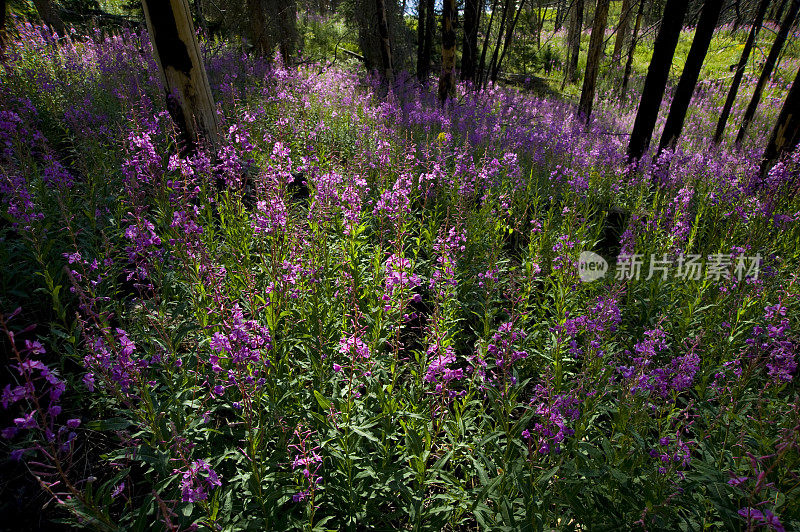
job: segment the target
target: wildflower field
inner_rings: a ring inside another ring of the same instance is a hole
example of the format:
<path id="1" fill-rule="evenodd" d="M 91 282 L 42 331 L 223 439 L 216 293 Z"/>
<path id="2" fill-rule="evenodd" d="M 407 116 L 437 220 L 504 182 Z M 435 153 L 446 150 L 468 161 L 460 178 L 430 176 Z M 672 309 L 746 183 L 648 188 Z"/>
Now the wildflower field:
<path id="1" fill-rule="evenodd" d="M 724 83 L 701 83 L 678 148 L 629 166 L 624 150 L 637 101 L 600 101 L 588 126 L 578 119 L 572 105 L 497 85 L 478 92 L 463 84 L 444 108 L 431 88 L 401 76 L 391 89 L 358 71 L 311 64 L 286 69 L 221 45 L 204 44 L 205 61 L 225 137 L 220 147 L 181 153 L 146 32 L 55 40 L 33 25 L 18 24 L 20 36 L 0 70 L 0 321 L 3 332 L 1 509 L 9 515 L 46 510 L 53 525 L 105 530 L 603 530 L 800 529 L 800 405 L 796 368 L 800 341 L 800 152 L 775 166 L 764 181 L 759 178 L 759 157 L 778 110 L 767 97 L 741 150 L 708 140 L 726 93 Z M 736 120 L 748 98 L 744 90 L 730 120 Z M 785 95 L 786 85 L 774 83 L 768 93 Z"/>

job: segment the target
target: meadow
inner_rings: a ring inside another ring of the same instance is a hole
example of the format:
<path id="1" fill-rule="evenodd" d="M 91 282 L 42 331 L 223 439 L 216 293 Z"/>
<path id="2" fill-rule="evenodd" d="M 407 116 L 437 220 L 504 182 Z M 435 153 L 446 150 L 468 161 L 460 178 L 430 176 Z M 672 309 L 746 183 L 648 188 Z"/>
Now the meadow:
<path id="1" fill-rule="evenodd" d="M 440 107 L 434 87 L 400 75 L 391 89 L 359 70 L 309 63 L 292 69 L 246 55 L 234 46 L 204 43 L 205 61 L 224 133 L 220 146 L 181 152 L 146 33 L 96 34 L 57 42 L 35 25 L 21 23 L 0 74 L 0 312 L 5 362 L 2 397 L 3 511 L 22 519 L 52 499 L 46 514 L 53 523 L 103 530 L 369 530 L 800 529 L 800 402 L 797 385 L 800 296 L 800 153 L 793 154 L 760 179 L 759 158 L 781 103 L 766 98 L 741 149 L 709 142 L 725 95 L 725 83 L 709 78 L 697 90 L 679 147 L 631 166 L 624 153 L 636 106 L 635 96 L 600 99 L 589 125 L 579 119 L 570 103 L 492 84 L 482 92 L 460 84 L 456 99 Z M 589 280 L 586 257 L 592 258 L 605 275 Z M 744 90 L 729 123 L 736 124 L 748 99 Z M 769 90 L 784 95 L 787 82 L 778 76 Z"/>

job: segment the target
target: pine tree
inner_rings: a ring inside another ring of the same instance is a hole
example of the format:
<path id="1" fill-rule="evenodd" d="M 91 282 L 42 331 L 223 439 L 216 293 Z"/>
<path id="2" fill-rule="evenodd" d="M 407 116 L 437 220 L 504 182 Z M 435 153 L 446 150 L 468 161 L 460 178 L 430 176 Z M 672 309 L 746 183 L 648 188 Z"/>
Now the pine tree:
<path id="1" fill-rule="evenodd" d="M 644 13 L 644 8 L 645 4 L 644 0 L 639 0 L 639 4 L 634 26 L 633 33 L 630 43 L 620 91 L 620 97 L 624 97 L 626 94 L 632 68 L 635 50 L 638 43 L 640 29 Z"/>
<path id="2" fill-rule="evenodd" d="M 383 71 L 383 74 L 387 82 L 392 83 L 394 75 L 393 72 L 391 46 L 385 7 L 384 0 L 376 0 L 376 7 L 378 18 L 378 31 L 380 38 L 380 48 Z"/>
<path id="3" fill-rule="evenodd" d="M 438 92 L 439 99 L 443 104 L 450 97 L 454 96 L 455 86 L 455 50 L 456 38 L 454 24 L 456 13 L 456 7 L 455 0 L 444 0 L 442 18 L 442 69 L 439 81 Z"/>
<path id="4" fill-rule="evenodd" d="M 761 176 L 765 176 L 782 154 L 790 152 L 795 149 L 800 139 L 800 73 L 798 73 L 790 89 L 771 134 L 770 138 L 763 155 L 761 167 Z"/>
<path id="5" fill-rule="evenodd" d="M 570 12 L 570 18 L 567 36 L 567 55 L 564 82 L 564 84 L 577 82 L 577 71 L 580 49 L 580 43 L 583 26 L 584 0 L 573 0 L 574 4 Z"/>
<path id="6" fill-rule="evenodd" d="M 659 145 L 659 151 L 669 148 L 674 148 L 682 131 L 687 111 L 692 97 L 712 38 L 723 6 L 723 0 L 706 0 L 704 4 L 691 46 L 678 84 L 676 88 L 672 102 Z"/>
<path id="7" fill-rule="evenodd" d="M 736 140 L 736 145 L 741 145 L 750 124 L 759 104 L 764 87 L 771 76 L 779 56 L 800 9 L 800 0 L 792 0 L 788 10 L 780 26 L 779 31 L 769 53 L 754 91 L 751 99 L 745 111 L 742 122 Z"/>
<path id="8" fill-rule="evenodd" d="M 584 79 L 578 110 L 580 115 L 588 122 L 591 114 L 597 78 L 599 71 L 600 62 L 603 51 L 603 44 L 607 20 L 609 5 L 609 0 L 598 0 L 595 11 Z"/>
<path id="9" fill-rule="evenodd" d="M 418 15 L 418 45 L 417 70 L 417 78 L 421 81 L 427 81 L 430 71 L 431 55 L 433 46 L 434 30 L 435 32 L 434 4 L 434 0 L 419 0 Z"/>
<path id="10" fill-rule="evenodd" d="M 632 8 L 630 0 L 622 0 L 620 19 L 617 26 L 615 43 L 612 55 L 612 64 L 616 65 L 619 64 L 623 46 L 627 36 L 631 15 Z"/>
<path id="11" fill-rule="evenodd" d="M 645 81 L 639 106 L 627 150 L 628 157 L 633 160 L 639 160 L 649 146 L 668 79 L 669 73 L 683 22 L 688 6 L 688 0 L 667 0 L 660 28 L 655 41 L 653 54 Z"/>
<path id="12" fill-rule="evenodd" d="M 464 12 L 462 53 L 461 66 L 461 80 L 474 80 L 477 55 L 477 42 L 480 19 L 480 14 L 483 9 L 483 0 L 466 0 Z"/>
<path id="13" fill-rule="evenodd" d="M 752 25 L 743 49 L 729 90 L 713 137 L 713 141 L 716 145 L 721 141 L 733 104 L 735 101 L 753 45 L 763 22 L 766 10 L 770 0 L 762 0 L 759 5 L 753 25 Z"/>
<path id="14" fill-rule="evenodd" d="M 266 23 L 266 19 L 262 3 L 262 0 L 247 0 L 246 7 L 249 19 L 250 32 L 254 51 L 256 55 L 269 57 L 272 52 L 272 48 L 270 40 L 269 31 Z"/>

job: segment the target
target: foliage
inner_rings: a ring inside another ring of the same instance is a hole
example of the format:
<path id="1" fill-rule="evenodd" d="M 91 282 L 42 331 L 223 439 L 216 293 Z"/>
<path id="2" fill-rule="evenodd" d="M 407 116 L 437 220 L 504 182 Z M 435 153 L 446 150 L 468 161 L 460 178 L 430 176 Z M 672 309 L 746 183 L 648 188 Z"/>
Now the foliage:
<path id="1" fill-rule="evenodd" d="M 764 183 L 757 182 L 758 153 L 776 109 L 761 113 L 743 151 L 707 147 L 708 121 L 721 94 L 702 86 L 679 148 L 635 169 L 626 165 L 622 134 L 633 118 L 629 102 L 602 101 L 588 127 L 568 105 L 493 86 L 478 93 L 459 86 L 458 98 L 442 109 L 431 91 L 401 76 L 386 97 L 378 81 L 356 72 L 309 64 L 291 70 L 219 45 L 207 47 L 206 63 L 226 136 L 217 153 L 180 154 L 147 39 L 134 32 L 57 43 L 30 24 L 19 24 L 20 36 L 3 68 L 0 87 L 1 325 L 7 336 L 4 447 L 35 474 L 70 525 L 107 530 L 189 529 L 424 529 L 731 528 L 800 526 L 800 421 L 797 389 L 798 301 L 798 153 L 776 167 Z M 698 278 L 659 274 L 580 282 L 578 254 L 591 250 L 609 260 L 612 273 L 622 253 L 674 258 L 698 254 L 708 266 Z M 757 276 L 738 267 L 755 254 L 763 259 Z"/>

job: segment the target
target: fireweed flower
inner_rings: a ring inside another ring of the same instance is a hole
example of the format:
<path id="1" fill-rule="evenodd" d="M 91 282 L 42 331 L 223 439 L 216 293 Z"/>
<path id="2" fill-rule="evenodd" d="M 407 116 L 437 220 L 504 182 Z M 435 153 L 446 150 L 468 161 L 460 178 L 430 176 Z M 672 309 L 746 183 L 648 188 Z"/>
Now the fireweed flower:
<path id="1" fill-rule="evenodd" d="M 791 338 L 790 320 L 786 317 L 787 309 L 779 303 L 764 308 L 764 321 L 767 327 L 754 326 L 750 337 L 745 341 L 754 355 L 760 355 L 765 362 L 769 383 L 776 386 L 792 381 L 798 367 L 796 355 L 797 351 L 796 341 Z"/>
<path id="2" fill-rule="evenodd" d="M 436 264 L 429 283 L 429 288 L 436 291 L 437 298 L 443 300 L 447 297 L 447 293 L 457 284 L 456 271 L 458 260 L 466 248 L 467 235 L 465 231 L 452 227 L 444 234 L 440 234 L 435 242 L 433 247 L 436 255 Z"/>
<path id="3" fill-rule="evenodd" d="M 543 456 L 552 453 L 560 453 L 563 441 L 574 434 L 574 430 L 569 424 L 577 420 L 580 416 L 580 400 L 574 393 L 553 395 L 548 383 L 535 386 L 534 396 L 530 402 L 529 408 L 533 409 L 535 414 L 533 425 L 528 433 L 535 451 Z"/>
<path id="4" fill-rule="evenodd" d="M 374 213 L 379 216 L 385 217 L 392 225 L 396 225 L 403 220 L 409 211 L 412 180 L 410 175 L 404 174 L 397 178 L 391 189 L 383 191 L 374 208 Z"/>
<path id="5" fill-rule="evenodd" d="M 254 232 L 257 234 L 261 233 L 269 235 L 279 233 L 285 229 L 288 217 L 288 210 L 282 196 L 274 196 L 269 201 L 263 200 L 257 202 L 257 213 L 253 226 Z"/>
<path id="6" fill-rule="evenodd" d="M 93 391 L 95 384 L 95 376 L 102 376 L 104 384 L 118 386 L 121 391 L 127 395 L 132 396 L 136 394 L 134 387 L 135 383 L 145 380 L 144 373 L 150 365 L 150 361 L 136 356 L 136 345 L 128 336 L 128 332 L 118 328 L 114 333 L 100 334 L 88 332 L 84 340 L 87 353 L 84 357 L 84 365 L 90 373 L 84 377 L 84 384 Z M 112 343 L 107 343 L 107 339 L 113 339 Z"/>
<path id="7" fill-rule="evenodd" d="M 672 393 L 679 393 L 692 385 L 695 377 L 700 368 L 700 358 L 693 347 L 684 355 L 674 356 L 666 366 L 657 366 L 663 351 L 667 350 L 666 333 L 660 328 L 645 331 L 645 340 L 634 344 L 633 369 L 622 365 L 617 369 L 623 377 L 630 380 L 632 385 L 630 389 L 632 393 L 646 393 L 664 399 L 668 399 Z"/>
<path id="8" fill-rule="evenodd" d="M 309 498 L 314 499 L 314 494 L 323 477 L 318 473 L 322 465 L 322 458 L 319 453 L 320 449 L 319 445 L 314 445 L 312 438 L 314 432 L 310 430 L 304 430 L 302 426 L 298 426 L 293 433 L 297 442 L 289 445 L 288 447 L 292 456 L 292 470 L 300 473 L 300 482 L 303 487 L 299 492 L 293 495 L 293 502 L 300 502 Z"/>
<path id="9" fill-rule="evenodd" d="M 758 509 L 750 507 L 746 507 L 738 510 L 738 514 L 745 519 L 749 526 L 766 526 L 777 532 L 785 532 L 785 529 L 778 517 L 769 510 L 762 511 Z"/>
<path id="10" fill-rule="evenodd" d="M 181 501 L 192 503 L 208 499 L 208 492 L 222 485 L 220 478 L 207 462 L 203 460 L 196 460 L 183 471 L 175 469 L 172 474 L 182 474 L 182 478 L 180 483 L 181 497 Z"/>
<path id="11" fill-rule="evenodd" d="M 491 342 L 487 344 L 486 349 L 487 353 L 492 356 L 497 367 L 506 370 L 512 366 L 516 361 L 524 359 L 528 356 L 527 352 L 516 348 L 518 342 L 524 340 L 527 336 L 525 332 L 514 328 L 513 322 L 505 322 L 499 326 L 497 331 L 491 338 Z"/>
<path id="12" fill-rule="evenodd" d="M 441 392 L 447 385 L 450 381 L 459 380 L 463 377 L 463 369 L 453 369 L 448 366 L 456 361 L 455 353 L 452 346 L 441 347 L 436 344 L 429 346 L 427 352 L 428 358 L 428 365 L 423 379 L 424 381 L 435 385 L 436 392 Z"/>
<path id="13" fill-rule="evenodd" d="M 223 332 L 215 332 L 209 342 L 212 352 L 209 361 L 214 372 L 221 373 L 223 369 L 220 362 L 227 357 L 234 366 L 246 364 L 270 364 L 268 357 L 264 354 L 272 348 L 272 341 L 268 328 L 259 324 L 255 321 L 245 319 L 243 311 L 237 302 L 231 311 L 230 319 L 223 323 Z"/>
<path id="14" fill-rule="evenodd" d="M 219 149 L 216 170 L 225 182 L 227 188 L 240 189 L 244 183 L 242 177 L 246 175 L 249 168 L 253 163 L 252 153 L 254 148 L 248 132 L 239 125 L 235 124 L 229 127 L 224 143 Z"/>
<path id="15" fill-rule="evenodd" d="M 122 165 L 122 171 L 128 184 L 136 187 L 139 182 L 146 184 L 154 182 L 160 178 L 163 171 L 163 162 L 153 143 L 153 136 L 159 134 L 154 126 L 144 131 L 130 131 L 127 141 L 127 157 Z"/>
<path id="16" fill-rule="evenodd" d="M 577 357 L 593 353 L 598 357 L 602 357 L 605 353 L 602 348 L 607 334 L 615 332 L 621 320 L 621 312 L 614 296 L 597 297 L 593 306 L 584 314 L 575 316 L 569 312 L 563 323 L 553 326 L 550 330 L 556 334 L 556 341 L 560 344 L 569 344 L 572 356 Z M 579 345 L 578 339 L 582 339 L 581 345 Z"/>
<path id="17" fill-rule="evenodd" d="M 66 382 L 59 377 L 56 371 L 39 360 L 31 358 L 32 355 L 38 356 L 47 353 L 44 347 L 38 340 L 24 340 L 21 345 L 17 345 L 13 333 L 5 330 L 13 346 L 12 360 L 16 360 L 16 364 L 11 364 L 22 384 L 16 386 L 6 385 L 2 392 L 1 404 L 5 411 L 18 403 L 22 410 L 12 421 L 13 425 L 1 428 L 0 435 L 6 439 L 11 439 L 23 432 L 33 439 L 31 449 L 38 451 L 49 461 L 61 459 L 60 453 L 68 454 L 72 452 L 73 443 L 77 435 L 74 431 L 80 424 L 80 419 L 70 419 L 65 422 L 57 420 L 64 410 L 60 403 L 66 388 Z M 21 459 L 26 449 L 17 449 L 12 452 L 12 458 Z"/>
<path id="18" fill-rule="evenodd" d="M 365 361 L 370 358 L 370 353 L 369 348 L 365 342 L 357 335 L 343 336 L 339 343 L 339 350 L 342 354 L 352 356 L 356 360 Z"/>
<path id="19" fill-rule="evenodd" d="M 138 288 L 153 289 L 152 285 L 149 280 L 155 265 L 163 257 L 162 241 L 155 231 L 155 227 L 153 223 L 139 215 L 129 212 L 128 217 L 131 221 L 124 233 L 129 244 L 125 249 L 129 263 L 127 271 L 127 281 L 133 280 Z"/>
<path id="20" fill-rule="evenodd" d="M 409 260 L 393 254 L 387 259 L 385 267 L 384 290 L 382 298 L 385 304 L 384 311 L 390 311 L 393 307 L 392 302 L 400 302 L 400 310 L 404 307 L 409 298 L 405 297 L 407 293 L 422 284 L 419 276 L 413 273 L 413 269 Z"/>
<path id="21" fill-rule="evenodd" d="M 563 270 L 567 272 L 573 272 L 577 271 L 577 261 L 573 255 L 572 251 L 577 243 L 571 240 L 569 235 L 561 235 L 552 249 L 555 254 L 552 263 L 553 271 L 559 271 Z"/>

